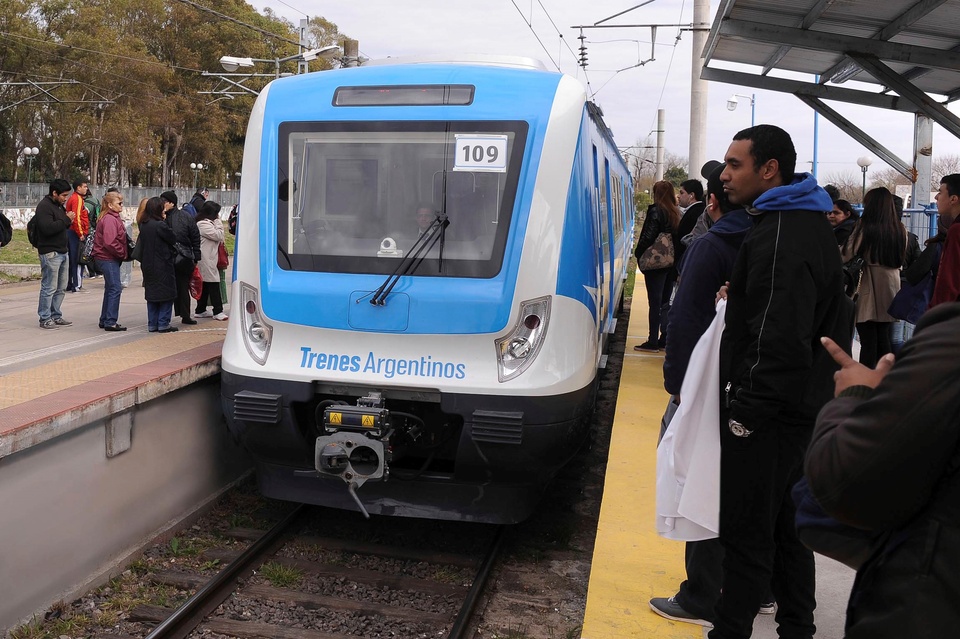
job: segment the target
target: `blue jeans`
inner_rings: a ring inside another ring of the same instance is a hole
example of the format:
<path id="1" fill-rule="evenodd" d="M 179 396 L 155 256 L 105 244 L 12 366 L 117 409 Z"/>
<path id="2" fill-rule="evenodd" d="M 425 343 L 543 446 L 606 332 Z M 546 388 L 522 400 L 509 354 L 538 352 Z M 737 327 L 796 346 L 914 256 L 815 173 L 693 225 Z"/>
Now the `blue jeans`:
<path id="1" fill-rule="evenodd" d="M 67 286 L 67 290 L 74 291 L 82 287 L 82 270 L 79 262 L 80 252 L 82 245 L 79 236 L 71 229 L 67 229 L 69 264 L 69 277 Z"/>
<path id="2" fill-rule="evenodd" d="M 61 304 L 64 297 L 68 279 L 68 253 L 51 252 L 39 255 L 41 264 L 41 282 L 38 311 L 40 323 L 50 319 L 56 320 L 62 317 Z"/>
<path id="3" fill-rule="evenodd" d="M 114 260 L 103 260 L 97 259 L 96 264 L 104 279 L 104 292 L 99 325 L 103 327 L 113 326 L 118 323 L 118 318 L 122 287 L 120 279 L 120 261 Z"/>
<path id="4" fill-rule="evenodd" d="M 153 302 L 147 301 L 148 325 L 148 331 L 152 332 L 169 327 L 171 319 L 173 303 L 171 300 L 162 302 Z"/>

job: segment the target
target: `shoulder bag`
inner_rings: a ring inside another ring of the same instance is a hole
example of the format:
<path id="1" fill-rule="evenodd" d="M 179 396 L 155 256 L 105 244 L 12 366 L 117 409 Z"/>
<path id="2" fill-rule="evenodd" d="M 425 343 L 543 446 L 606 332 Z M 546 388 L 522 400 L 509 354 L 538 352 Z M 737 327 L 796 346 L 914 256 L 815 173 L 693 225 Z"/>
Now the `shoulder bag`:
<path id="1" fill-rule="evenodd" d="M 866 264 L 863 258 L 858 255 L 854 255 L 850 260 L 843 264 L 844 291 L 848 297 L 856 301 L 859 295 L 859 291 L 862 277 Z"/>
<path id="2" fill-rule="evenodd" d="M 637 262 L 639 270 L 644 271 L 648 271 L 666 268 L 674 265 L 674 247 L 672 234 L 668 232 L 662 232 L 657 237 L 651 246 L 646 249 L 638 258 Z"/>
<path id="3" fill-rule="evenodd" d="M 91 231 L 87 235 L 84 241 L 79 259 L 79 263 L 85 265 L 93 263 L 93 252 L 95 241 L 95 233 Z"/>
<path id="4" fill-rule="evenodd" d="M 225 270 L 229 265 L 229 257 L 225 247 L 225 243 L 221 242 L 218 247 L 218 253 L 217 270 Z"/>

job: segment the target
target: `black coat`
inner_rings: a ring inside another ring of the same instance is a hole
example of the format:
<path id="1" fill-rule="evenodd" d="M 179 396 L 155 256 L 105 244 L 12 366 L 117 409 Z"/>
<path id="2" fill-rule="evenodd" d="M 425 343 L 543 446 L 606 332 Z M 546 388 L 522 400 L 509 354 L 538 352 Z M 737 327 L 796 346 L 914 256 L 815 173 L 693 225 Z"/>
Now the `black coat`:
<path id="1" fill-rule="evenodd" d="M 161 221 L 151 220 L 140 225 L 140 231 L 138 241 L 142 246 L 141 267 L 143 274 L 143 284 L 145 291 L 145 299 L 149 302 L 162 302 L 175 300 L 177 291 L 174 264 L 175 250 L 173 246 L 176 241 L 175 235 L 171 228 Z"/>
<path id="2" fill-rule="evenodd" d="M 727 400 L 731 417 L 751 430 L 770 421 L 810 428 L 822 406 L 833 396 L 833 373 L 839 368 L 820 343 L 820 336 L 827 336 L 847 348 L 851 342 L 853 325 L 853 303 L 844 295 L 841 259 L 832 230 L 821 211 L 800 210 L 762 211 L 750 209 L 756 224 L 742 244 L 730 279 L 725 327 L 720 347 L 721 389 L 729 388 Z"/>
<path id="3" fill-rule="evenodd" d="M 842 522 L 862 529 L 889 533 L 888 542 L 859 569 L 847 608 L 846 639 L 929 639 L 954 636 L 960 626 L 960 573 L 960 442 L 960 361 L 955 354 L 960 327 L 960 303 L 944 304 L 922 316 L 913 338 L 904 344 L 892 369 L 874 390 L 864 386 L 850 387 L 822 408 L 804 464 L 811 490 L 825 512 Z"/>
<path id="4" fill-rule="evenodd" d="M 167 212 L 166 222 L 173 231 L 177 242 L 192 249 L 194 256 L 193 260 L 195 263 L 200 261 L 201 257 L 201 238 L 197 224 L 195 219 L 180 209 L 174 208 Z"/>
<path id="5" fill-rule="evenodd" d="M 71 226 L 71 221 L 67 215 L 63 205 L 53 200 L 51 196 L 47 194 L 38 205 L 35 212 L 37 228 L 38 242 L 37 250 L 39 254 L 46 254 L 51 252 L 66 253 L 68 248 L 66 231 Z"/>

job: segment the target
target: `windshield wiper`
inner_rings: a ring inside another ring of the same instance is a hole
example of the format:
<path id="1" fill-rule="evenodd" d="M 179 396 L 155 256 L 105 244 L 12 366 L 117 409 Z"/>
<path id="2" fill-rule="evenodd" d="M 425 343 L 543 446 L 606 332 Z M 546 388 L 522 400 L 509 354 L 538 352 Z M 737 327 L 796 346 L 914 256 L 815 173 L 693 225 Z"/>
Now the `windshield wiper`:
<path id="1" fill-rule="evenodd" d="M 450 223 L 445 214 L 439 214 L 428 228 L 416 241 L 395 269 L 374 293 L 370 300 L 371 305 L 383 306 L 387 297 L 403 275 L 414 274 L 422 262 L 436 243 L 440 240 L 440 258 L 442 267 L 443 239 L 445 235 L 445 229 Z"/>

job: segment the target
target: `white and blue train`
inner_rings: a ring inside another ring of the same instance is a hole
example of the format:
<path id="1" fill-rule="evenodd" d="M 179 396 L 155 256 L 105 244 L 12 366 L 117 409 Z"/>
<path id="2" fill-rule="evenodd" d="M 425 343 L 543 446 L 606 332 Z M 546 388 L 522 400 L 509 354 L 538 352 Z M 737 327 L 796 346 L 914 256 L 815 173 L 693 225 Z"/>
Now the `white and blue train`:
<path id="1" fill-rule="evenodd" d="M 256 459 L 259 486 L 266 496 L 379 514 L 506 523 L 529 517 L 550 478 L 572 457 L 587 433 L 606 341 L 621 307 L 634 228 L 631 177 L 599 112 L 579 82 L 527 59 L 476 56 L 456 61 L 395 61 L 279 79 L 266 86 L 254 105 L 245 142 L 231 319 L 222 354 L 222 400 L 229 427 Z"/>

